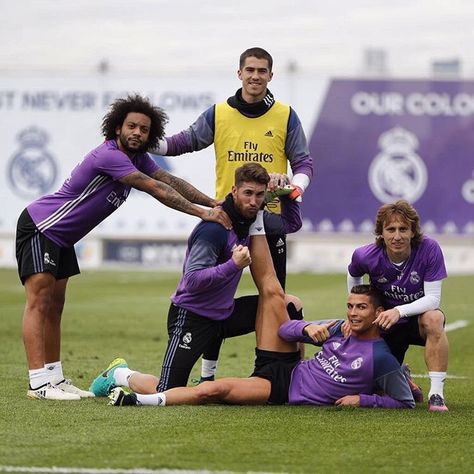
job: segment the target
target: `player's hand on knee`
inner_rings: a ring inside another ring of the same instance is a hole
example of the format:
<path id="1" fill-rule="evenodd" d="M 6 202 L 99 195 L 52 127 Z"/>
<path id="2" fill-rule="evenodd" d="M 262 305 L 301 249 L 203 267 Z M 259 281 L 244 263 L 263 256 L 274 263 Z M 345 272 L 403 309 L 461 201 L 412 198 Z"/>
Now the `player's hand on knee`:
<path id="1" fill-rule="evenodd" d="M 234 262 L 239 269 L 243 269 L 251 264 L 251 259 L 249 247 L 241 245 L 237 245 L 233 250 L 232 254 L 232 258 Z"/>

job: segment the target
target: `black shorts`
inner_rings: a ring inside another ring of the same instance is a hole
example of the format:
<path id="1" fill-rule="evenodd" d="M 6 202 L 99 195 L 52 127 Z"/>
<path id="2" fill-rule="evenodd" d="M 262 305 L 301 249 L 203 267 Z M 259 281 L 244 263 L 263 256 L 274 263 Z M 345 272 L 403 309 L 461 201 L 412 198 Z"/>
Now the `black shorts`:
<path id="1" fill-rule="evenodd" d="M 271 393 L 267 403 L 280 405 L 288 402 L 288 396 L 292 372 L 295 367 L 301 360 L 301 355 L 299 351 L 286 353 L 261 350 L 257 348 L 256 351 L 255 369 L 250 377 L 259 377 L 271 381 Z"/>
<path id="2" fill-rule="evenodd" d="M 425 346 L 426 341 L 422 337 L 419 330 L 419 326 L 418 322 L 419 316 L 407 317 L 408 321 L 394 326 L 389 332 L 383 333 L 381 335 L 400 364 L 402 364 L 404 359 L 405 354 L 408 349 L 409 345 Z"/>
<path id="3" fill-rule="evenodd" d="M 74 247 L 63 248 L 54 243 L 38 230 L 31 218 L 26 208 L 21 214 L 18 220 L 16 236 L 16 254 L 19 276 L 23 284 L 28 276 L 39 273 L 51 273 L 58 280 L 66 278 L 80 273 L 80 272 Z"/>
<path id="4" fill-rule="evenodd" d="M 255 330 L 255 321 L 258 304 L 258 295 L 236 298 L 233 312 L 227 319 L 219 321 L 213 320 L 194 313 L 181 307 L 171 304 L 168 315 L 168 343 L 163 360 L 159 384 L 157 388 L 160 392 L 174 387 L 187 386 L 189 375 L 194 365 L 206 349 L 209 343 L 217 338 L 223 339 L 247 334 Z"/>

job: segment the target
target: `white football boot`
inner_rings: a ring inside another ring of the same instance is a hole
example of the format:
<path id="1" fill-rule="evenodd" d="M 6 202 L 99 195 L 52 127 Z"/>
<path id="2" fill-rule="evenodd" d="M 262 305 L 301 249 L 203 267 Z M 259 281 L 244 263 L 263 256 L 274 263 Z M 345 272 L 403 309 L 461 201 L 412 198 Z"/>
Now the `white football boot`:
<path id="1" fill-rule="evenodd" d="M 61 382 L 56 384 L 56 387 L 67 393 L 80 395 L 78 396 L 81 398 L 88 398 L 95 397 L 94 393 L 87 391 L 81 389 L 73 385 L 70 379 L 65 379 Z"/>
<path id="2" fill-rule="evenodd" d="M 59 400 L 80 400 L 80 395 L 73 393 L 68 393 L 53 385 L 48 383 L 36 389 L 30 389 L 26 392 L 28 397 L 34 399 Z"/>

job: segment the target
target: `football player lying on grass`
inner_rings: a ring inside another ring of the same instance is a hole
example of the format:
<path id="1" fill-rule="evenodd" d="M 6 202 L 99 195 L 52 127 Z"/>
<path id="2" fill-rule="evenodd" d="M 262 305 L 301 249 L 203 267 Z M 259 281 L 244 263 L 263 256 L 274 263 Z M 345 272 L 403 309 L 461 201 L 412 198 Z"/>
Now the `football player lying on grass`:
<path id="1" fill-rule="evenodd" d="M 159 378 L 129 369 L 123 359 L 116 359 L 96 380 L 101 378 L 110 385 L 110 405 L 160 406 L 171 405 L 199 405 L 213 403 L 223 403 L 245 405 L 273 404 L 308 405 L 326 406 L 330 405 L 375 408 L 414 408 L 415 404 L 409 385 L 399 364 L 380 335 L 378 327 L 372 323 L 383 310 L 381 295 L 369 285 L 357 285 L 348 296 L 347 315 L 352 334 L 345 339 L 341 331 L 342 320 L 310 323 L 303 320 L 290 320 L 287 312 L 284 293 L 275 275 L 265 236 L 255 236 L 252 245 L 252 274 L 258 288 L 260 297 L 256 325 L 257 350 L 254 373 L 248 378 L 225 378 L 191 387 L 179 387 L 156 393 Z M 297 342 L 305 342 L 323 346 L 312 360 L 301 360 Z M 127 393 L 121 386 L 128 387 L 134 393 Z M 294 303 L 297 307 L 302 305 L 296 298 Z"/>

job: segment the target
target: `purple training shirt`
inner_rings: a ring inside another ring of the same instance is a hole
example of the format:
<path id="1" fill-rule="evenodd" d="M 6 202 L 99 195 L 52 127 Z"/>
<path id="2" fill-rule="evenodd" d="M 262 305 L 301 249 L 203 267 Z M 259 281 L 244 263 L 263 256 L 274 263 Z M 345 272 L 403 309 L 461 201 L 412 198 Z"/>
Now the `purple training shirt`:
<path id="1" fill-rule="evenodd" d="M 58 191 L 53 194 L 44 196 L 35 201 L 27 207 L 28 212 L 39 231 L 61 247 L 71 247 L 121 206 L 128 196 L 131 188 L 119 182 L 118 180 L 138 170 L 151 177 L 160 167 L 153 161 L 147 153 L 138 154 L 132 161 L 124 152 L 119 150 L 115 140 L 105 142 L 93 150 L 77 165 Z"/>
<path id="2" fill-rule="evenodd" d="M 383 292 L 387 309 L 400 305 L 410 303 L 424 296 L 424 282 L 438 281 L 447 277 L 444 259 L 440 246 L 435 240 L 424 237 L 420 244 L 412 248 L 409 259 L 400 267 L 395 266 L 389 259 L 384 248 L 371 244 L 358 248 L 354 252 L 348 270 L 353 277 L 361 277 L 365 274 L 369 275 L 371 284 Z"/>
<path id="3" fill-rule="evenodd" d="M 214 320 L 223 320 L 230 316 L 234 308 L 234 298 L 243 270 L 237 267 L 232 258 L 232 250 L 238 245 L 250 246 L 250 240 L 249 236 L 239 240 L 234 230 L 227 230 L 221 225 L 216 223 L 201 221 L 194 230 L 188 240 L 188 246 L 183 267 L 183 275 L 174 294 L 170 297 L 174 304 L 203 317 Z"/>
<path id="4" fill-rule="evenodd" d="M 360 395 L 360 407 L 399 408 L 413 408 L 415 404 L 411 391 L 399 364 L 382 338 L 363 340 L 353 336 L 344 339 L 340 329 L 342 322 L 330 329 L 330 338 L 323 343 L 322 348 L 312 359 L 299 362 L 293 370 L 289 390 L 289 404 L 298 405 L 334 405 L 335 401 L 347 395 Z M 297 341 L 315 344 L 312 340 L 303 334 L 303 330 L 310 322 L 290 320 L 281 326 L 279 332 L 280 337 L 287 341 Z M 385 395 L 377 395 L 380 390 Z M 321 323 L 317 321 L 313 324 Z"/>
<path id="5" fill-rule="evenodd" d="M 235 231 L 229 231 L 219 224 L 202 221 L 196 226 L 188 240 L 188 246 L 183 267 L 183 275 L 174 294 L 171 298 L 173 303 L 203 317 L 215 320 L 222 320 L 228 318 L 233 311 L 235 294 L 243 271 L 237 267 L 232 258 L 232 250 L 237 245 L 250 246 L 250 240 L 248 236 L 239 241 Z M 296 201 L 292 201 L 284 197 L 281 201 L 281 214 L 264 213 L 265 232 L 272 235 L 297 231 L 301 226 L 301 217 L 299 205 Z"/>

